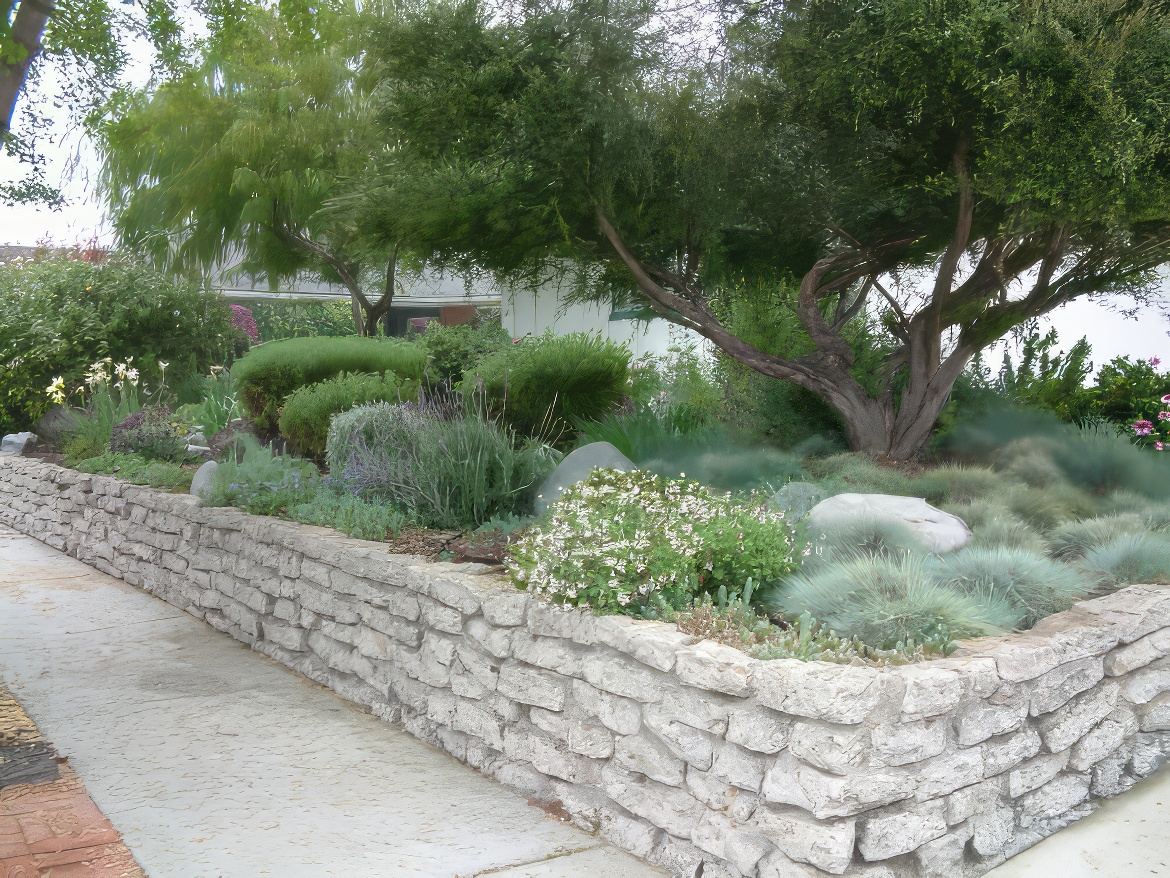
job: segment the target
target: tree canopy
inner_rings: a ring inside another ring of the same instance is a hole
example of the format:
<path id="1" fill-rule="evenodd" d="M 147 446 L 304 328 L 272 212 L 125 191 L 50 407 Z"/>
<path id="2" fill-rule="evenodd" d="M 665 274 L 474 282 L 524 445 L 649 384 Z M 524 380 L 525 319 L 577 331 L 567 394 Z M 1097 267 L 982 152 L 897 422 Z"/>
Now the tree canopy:
<path id="1" fill-rule="evenodd" d="M 901 460 L 921 450 L 956 379 L 973 355 L 1011 329 L 1083 294 L 1151 291 L 1156 268 L 1170 260 L 1170 11 L 1162 3 L 1109 0 L 814 0 L 716 5 L 682 29 L 657 0 L 542 0 L 498 8 L 467 0 L 434 3 L 382 23 L 370 45 L 367 63 L 378 72 L 377 117 L 386 147 L 375 156 L 381 173 L 363 181 L 353 221 L 384 241 L 408 239 L 437 259 L 518 275 L 578 263 L 583 295 L 644 298 L 663 316 L 694 329 L 753 370 L 810 389 L 839 410 L 853 448 Z M 787 307 L 776 333 L 796 336 L 786 350 L 763 349 L 738 335 L 727 314 L 753 308 L 763 286 L 779 292 Z M 891 339 L 881 366 L 860 368 L 856 326 L 876 318 Z M 719 23 L 700 35 L 693 22 Z"/>
<path id="2" fill-rule="evenodd" d="M 103 129 L 103 185 L 122 243 L 178 271 L 206 271 L 239 261 L 242 269 L 275 282 L 307 270 L 343 284 L 351 291 L 358 330 L 370 334 L 388 309 L 395 290 L 396 242 L 364 249 L 345 212 L 333 208 L 376 151 L 369 100 L 371 80 L 360 64 L 362 17 L 352 2 L 309 4 L 289 0 L 272 7 L 241 3 L 223 16 L 197 62 L 180 76 L 129 97 L 120 115 Z M 372 302 L 365 294 L 370 284 L 381 290 Z"/>

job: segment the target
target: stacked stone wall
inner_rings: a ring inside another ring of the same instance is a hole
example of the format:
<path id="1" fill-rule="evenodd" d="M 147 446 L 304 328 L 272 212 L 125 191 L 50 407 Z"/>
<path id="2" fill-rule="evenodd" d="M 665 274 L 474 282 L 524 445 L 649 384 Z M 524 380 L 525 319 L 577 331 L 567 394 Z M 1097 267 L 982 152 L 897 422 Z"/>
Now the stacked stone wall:
<path id="1" fill-rule="evenodd" d="M 709 641 L 695 641 L 670 625 L 563 610 L 529 598 L 483 567 L 430 563 L 322 529 L 221 509 L 201 508 L 191 499 L 13 456 L 0 459 L 0 522 L 148 591 L 539 801 L 678 876 L 776 878 L 798 876 L 976 876 L 1064 826 L 1154 771 L 1170 750 L 1170 587 L 1137 585 L 1050 618 L 1027 634 L 973 643 L 946 660 L 884 669 L 782 660 L 763 662 Z"/>

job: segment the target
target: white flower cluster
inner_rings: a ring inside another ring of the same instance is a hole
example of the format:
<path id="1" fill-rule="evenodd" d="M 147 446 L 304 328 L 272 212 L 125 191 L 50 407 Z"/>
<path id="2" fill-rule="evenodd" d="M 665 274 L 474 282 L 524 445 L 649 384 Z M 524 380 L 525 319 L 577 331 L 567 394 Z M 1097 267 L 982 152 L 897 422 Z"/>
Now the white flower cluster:
<path id="1" fill-rule="evenodd" d="M 690 595 L 700 590 L 714 566 L 709 543 L 718 538 L 721 552 L 745 552 L 743 533 L 735 533 L 735 523 L 747 515 L 770 528 L 786 555 L 791 553 L 790 531 L 781 514 L 759 506 L 747 507 L 728 496 L 718 496 L 695 482 L 666 480 L 645 471 L 624 473 L 596 468 L 586 480 L 567 489 L 553 505 L 549 524 L 531 529 L 513 546 L 509 568 L 517 584 L 557 602 L 619 612 L 633 603 L 643 604 L 656 592 Z"/>

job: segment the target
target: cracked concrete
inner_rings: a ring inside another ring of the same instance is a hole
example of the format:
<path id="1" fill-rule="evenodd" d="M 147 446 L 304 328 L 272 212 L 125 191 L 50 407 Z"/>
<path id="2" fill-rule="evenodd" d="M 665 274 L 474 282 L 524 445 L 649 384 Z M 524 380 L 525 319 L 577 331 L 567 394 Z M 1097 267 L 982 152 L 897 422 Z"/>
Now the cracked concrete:
<path id="1" fill-rule="evenodd" d="M 157 599 L 24 536 L 0 528 L 0 677 L 86 784 L 91 795 L 151 878 L 284 878 L 422 876 L 537 878 L 604 875 L 608 878 L 649 878 L 666 874 L 584 832 L 552 820 L 515 793 Z"/>

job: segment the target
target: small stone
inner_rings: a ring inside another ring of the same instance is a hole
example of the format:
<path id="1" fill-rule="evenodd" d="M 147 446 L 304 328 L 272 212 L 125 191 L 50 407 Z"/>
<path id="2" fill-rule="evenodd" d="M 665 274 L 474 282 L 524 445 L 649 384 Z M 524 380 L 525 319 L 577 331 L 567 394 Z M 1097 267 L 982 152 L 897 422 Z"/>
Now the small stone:
<path id="1" fill-rule="evenodd" d="M 515 701 L 544 708 L 553 711 L 564 710 L 566 695 L 565 681 L 559 675 L 509 660 L 501 666 L 495 690 L 502 695 Z"/>
<path id="2" fill-rule="evenodd" d="M 1037 723 L 1046 747 L 1053 753 L 1068 749 L 1115 709 L 1119 692 L 1118 683 L 1110 681 L 1082 694 L 1060 710 L 1040 718 Z"/>
<path id="3" fill-rule="evenodd" d="M 743 695 L 748 692 L 753 666 L 758 663 L 741 651 L 710 641 L 704 640 L 694 645 L 679 648 L 676 654 L 675 673 L 679 679 L 699 688 L 735 695 Z"/>
<path id="4" fill-rule="evenodd" d="M 810 528 L 815 531 L 852 522 L 889 521 L 907 526 L 932 553 L 940 554 L 958 549 L 970 542 L 972 532 L 962 519 L 931 506 L 924 499 L 894 495 L 877 494 L 843 493 L 826 499 L 812 508 L 808 516 Z"/>
<path id="5" fill-rule="evenodd" d="M 1010 773 L 1008 778 L 1010 798 L 1017 799 L 1023 795 L 1044 785 L 1058 775 L 1068 763 L 1070 756 L 1068 750 L 1057 753 L 1049 754 L 1036 757 Z"/>
<path id="6" fill-rule="evenodd" d="M 1135 704 L 1144 704 L 1152 700 L 1158 695 L 1170 689 L 1170 666 L 1161 666 L 1149 667 L 1133 672 L 1125 679 L 1121 695 L 1128 701 Z"/>
<path id="7" fill-rule="evenodd" d="M 1088 798 L 1090 782 L 1088 775 L 1069 775 L 1065 774 L 1051 781 L 1018 800 L 1020 826 L 1026 829 L 1040 822 L 1064 818 L 1069 811 L 1082 803 Z"/>
<path id="8" fill-rule="evenodd" d="M 36 443 L 38 437 L 34 433 L 28 432 L 22 432 L 18 433 L 4 435 L 0 443 L 0 453 L 14 454 L 19 455 L 23 453 L 27 445 Z"/>
<path id="9" fill-rule="evenodd" d="M 858 832 L 858 848 L 864 859 L 871 862 L 887 859 L 911 852 L 927 842 L 946 834 L 945 805 L 941 802 L 927 802 L 896 813 L 861 820 Z"/>
<path id="10" fill-rule="evenodd" d="M 802 762 L 832 774 L 845 774 L 850 767 L 862 765 L 870 749 L 870 736 L 864 728 L 836 726 L 803 722 L 796 722 L 792 727 L 788 749 Z"/>
<path id="11" fill-rule="evenodd" d="M 788 744 L 792 722 L 773 711 L 753 705 L 738 709 L 731 714 L 727 724 L 726 740 L 761 753 L 774 754 L 785 748 Z"/>
<path id="12" fill-rule="evenodd" d="M 1092 687 L 1104 677 L 1103 663 L 1100 658 L 1091 657 L 1060 666 L 1038 678 L 1031 685 L 1030 716 L 1039 716 L 1050 712 L 1066 703 L 1076 695 Z"/>
<path id="13" fill-rule="evenodd" d="M 653 743 L 642 736 L 624 736 L 617 739 L 614 745 L 614 762 L 630 771 L 637 772 L 672 787 L 682 786 L 685 775 L 685 764 L 666 749 Z"/>
<path id="14" fill-rule="evenodd" d="M 919 720 L 899 723 L 889 722 L 879 723 L 871 730 L 870 737 L 874 751 L 886 765 L 901 765 L 921 761 L 940 754 L 945 750 L 947 739 L 945 722 L 939 721 L 929 723 Z"/>
<path id="15" fill-rule="evenodd" d="M 790 811 L 784 812 L 761 808 L 752 819 L 760 831 L 788 857 L 797 862 L 809 864 L 832 874 L 841 874 L 848 868 L 852 860 L 856 833 L 856 821 L 852 818 L 837 820 L 815 820 Z"/>
<path id="16" fill-rule="evenodd" d="M 219 465 L 216 461 L 210 460 L 201 465 L 192 478 L 190 494 L 205 500 L 209 496 L 212 482 Z"/>

